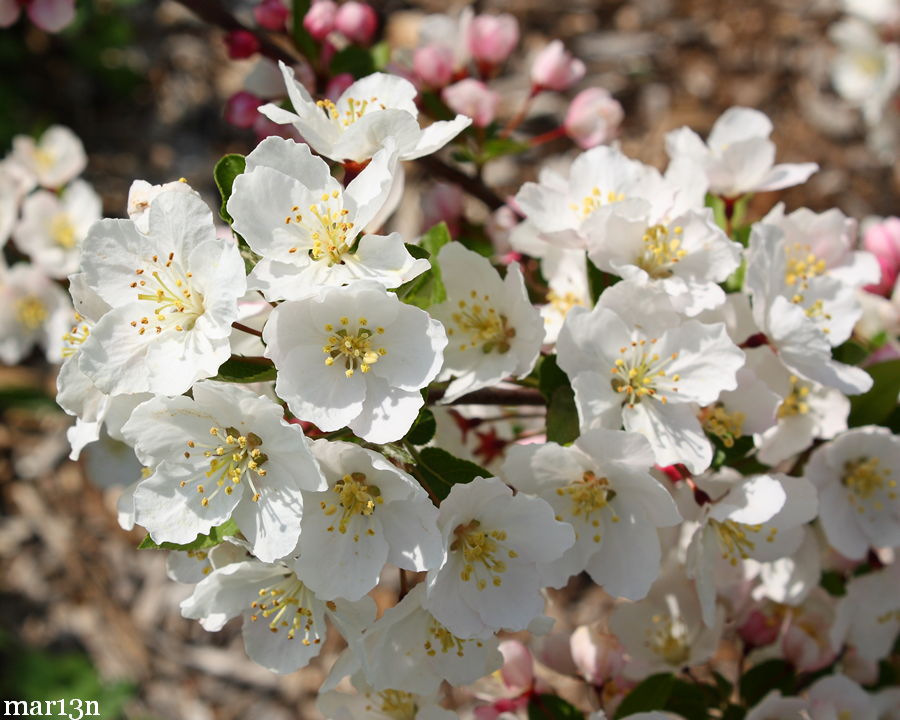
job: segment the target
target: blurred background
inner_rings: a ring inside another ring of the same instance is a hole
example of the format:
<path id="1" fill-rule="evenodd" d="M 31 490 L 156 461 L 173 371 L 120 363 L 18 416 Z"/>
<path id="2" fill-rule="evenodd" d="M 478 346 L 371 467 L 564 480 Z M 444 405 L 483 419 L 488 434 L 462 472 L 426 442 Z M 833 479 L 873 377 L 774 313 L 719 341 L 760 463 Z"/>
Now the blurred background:
<path id="1" fill-rule="evenodd" d="M 113 442 L 93 444 L 76 464 L 66 460 L 69 419 L 54 406 L 55 372 L 36 351 L 24 364 L 0 368 L 0 662 L 0 693 L 4 698 L 53 699 L 72 697 L 100 700 L 102 718 L 232 719 L 255 715 L 269 720 L 318 717 L 312 707 L 315 690 L 339 648 L 328 645 L 314 667 L 280 678 L 252 664 L 243 654 L 238 624 L 212 635 L 179 615 L 178 604 L 190 591 L 166 578 L 164 553 L 135 550 L 143 533 L 121 531 L 115 518 L 116 485 L 133 481 L 139 468 Z M 501 118 L 513 115 L 528 92 L 528 61 L 549 39 L 560 38 L 589 68 L 581 87 L 603 85 L 623 104 L 625 115 L 620 137 L 624 152 L 658 166 L 665 165 L 664 133 L 686 124 L 704 135 L 724 109 L 737 104 L 761 109 L 773 119 L 779 162 L 817 162 L 821 169 L 810 181 L 781 195 L 789 210 L 803 206 L 819 211 L 835 206 L 854 218 L 897 214 L 900 173 L 889 152 L 868 138 L 862 115 L 836 95 L 829 79 L 836 50 L 828 29 L 842 14 L 838 0 L 567 0 L 509 0 L 475 4 L 480 12 L 513 12 L 520 22 L 522 43 L 493 87 L 503 94 Z M 224 121 L 225 101 L 244 87 L 258 60 L 229 60 L 221 30 L 211 27 L 174 1 L 79 0 L 75 22 L 54 36 L 23 19 L 0 34 L 0 156 L 7 154 L 14 134 L 37 134 L 55 122 L 69 126 L 83 141 L 90 159 L 84 176 L 102 196 L 105 217 L 124 217 L 128 187 L 136 177 L 158 184 L 183 177 L 212 203 L 218 203 L 211 172 L 218 158 L 229 152 L 247 153 L 256 145 L 256 135 Z M 398 62 L 415 45 L 418 25 L 426 13 L 459 11 L 463 3 L 372 1 Z M 504 158 L 490 165 L 485 179 L 504 197 L 535 176 L 543 157 L 572 147 L 563 139 L 512 159 Z M 424 221 L 420 200 L 432 181 L 411 165 L 406 198 L 396 221 L 402 232 L 415 236 Z M 523 128 L 530 135 L 555 128 L 566 109 L 566 96 L 548 93 L 539 98 Z M 558 595 L 562 622 L 585 623 L 597 612 L 576 583 Z M 225 4 L 240 16 L 254 5 L 229 2 Z M 772 197 L 757 199 L 761 208 L 771 206 Z M 487 214 L 474 200 L 473 216 Z"/>

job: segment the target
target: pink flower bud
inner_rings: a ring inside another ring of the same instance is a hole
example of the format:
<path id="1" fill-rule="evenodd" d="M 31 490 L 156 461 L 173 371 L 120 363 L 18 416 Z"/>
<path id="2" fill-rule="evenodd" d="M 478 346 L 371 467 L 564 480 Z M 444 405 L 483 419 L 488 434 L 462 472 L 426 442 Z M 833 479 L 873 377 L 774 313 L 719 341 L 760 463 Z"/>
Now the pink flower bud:
<path id="1" fill-rule="evenodd" d="M 500 101 L 500 96 L 486 86 L 483 82 L 468 78 L 444 88 L 441 94 L 442 99 L 455 112 L 469 116 L 477 127 L 485 127 L 491 123 L 495 117 Z"/>
<path id="2" fill-rule="evenodd" d="M 284 29 L 289 15 L 288 9 L 282 0 L 263 0 L 253 9 L 255 21 L 262 27 L 269 30 L 278 31 Z"/>
<path id="3" fill-rule="evenodd" d="M 589 88 L 576 95 L 567 112 L 564 125 L 567 134 L 583 149 L 588 149 L 607 142 L 614 138 L 624 117 L 622 106 L 604 88 Z"/>
<path id="4" fill-rule="evenodd" d="M 340 73 L 329 80 L 325 90 L 325 97 L 336 102 L 343 93 L 355 80 L 352 74 L 348 73 Z"/>
<path id="5" fill-rule="evenodd" d="M 499 643 L 499 650 L 503 656 L 504 662 L 500 672 L 503 681 L 507 688 L 525 693 L 533 687 L 534 679 L 534 662 L 532 654 L 524 644 L 516 640 L 507 640 Z"/>
<path id="6" fill-rule="evenodd" d="M 313 38 L 319 41 L 324 40 L 329 34 L 335 30 L 335 20 L 338 10 L 337 4 L 331 0 L 318 0 L 311 5 L 304 18 L 303 25 Z"/>
<path id="7" fill-rule="evenodd" d="M 881 281 L 875 285 L 867 286 L 865 289 L 873 293 L 889 296 L 894 286 L 900 267 L 900 218 L 890 217 L 875 225 L 869 227 L 865 234 L 863 241 L 864 248 L 875 255 L 881 267 L 882 274 Z"/>
<path id="8" fill-rule="evenodd" d="M 260 116 L 258 109 L 262 102 L 260 98 L 246 91 L 240 91 L 231 96 L 228 100 L 225 107 L 225 119 L 230 124 L 243 129 L 249 128 L 253 126 L 256 120 Z"/>
<path id="9" fill-rule="evenodd" d="M 531 67 L 531 76 L 532 84 L 536 87 L 559 91 L 566 90 L 583 77 L 586 69 L 584 63 L 566 51 L 561 41 L 555 39 L 537 55 Z"/>
<path id="10" fill-rule="evenodd" d="M 460 228 L 460 218 L 463 212 L 463 202 L 464 198 L 462 190 L 456 184 L 442 183 L 435 183 L 424 194 L 421 201 L 423 212 L 423 229 L 427 229 L 440 222 L 447 223 L 451 236 L 458 236 Z"/>
<path id="11" fill-rule="evenodd" d="M 449 48 L 438 45 L 427 45 L 416 49 L 413 58 L 413 68 L 416 76 L 421 82 L 431 88 L 437 89 L 445 87 L 452 80 L 454 60 L 453 53 Z"/>
<path id="12" fill-rule="evenodd" d="M 33 23 L 48 33 L 55 33 L 60 31 L 72 22 L 75 16 L 75 0 L 33 0 L 28 4 L 27 11 L 28 15 Z"/>
<path id="13" fill-rule="evenodd" d="M 480 15 L 473 18 L 467 29 L 467 44 L 473 58 L 478 62 L 491 67 L 499 65 L 507 59 L 519 41 L 519 30 L 517 21 L 514 16 L 507 14 L 499 15 Z"/>
<path id="14" fill-rule="evenodd" d="M 780 628 L 780 624 L 777 618 L 768 616 L 757 610 L 752 610 L 747 618 L 737 631 L 748 647 L 761 647 L 772 644 L 777 639 Z"/>
<path id="15" fill-rule="evenodd" d="M 335 20 L 335 28 L 350 40 L 361 45 L 369 45 L 374 38 L 378 25 L 378 17 L 373 8 L 367 4 L 350 0 L 339 7 Z"/>
<path id="16" fill-rule="evenodd" d="M 624 649 L 615 636 L 603 633 L 593 632 L 589 626 L 580 626 L 573 632 L 570 643 L 573 660 L 580 674 L 589 682 L 595 685 L 600 685 L 620 674 L 624 666 Z"/>
<path id="17" fill-rule="evenodd" d="M 244 30 L 235 30 L 226 34 L 225 39 L 229 57 L 232 59 L 245 59 L 250 57 L 259 51 L 260 45 L 258 40 L 251 32 Z"/>

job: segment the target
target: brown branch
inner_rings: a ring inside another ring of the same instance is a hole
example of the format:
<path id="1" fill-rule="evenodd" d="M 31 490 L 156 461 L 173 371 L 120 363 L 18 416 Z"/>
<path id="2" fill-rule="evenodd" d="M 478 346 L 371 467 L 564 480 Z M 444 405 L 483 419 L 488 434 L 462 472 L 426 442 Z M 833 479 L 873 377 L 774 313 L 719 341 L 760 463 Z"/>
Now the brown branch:
<path id="1" fill-rule="evenodd" d="M 449 403 L 451 405 L 469 404 L 484 405 L 519 406 L 545 406 L 546 402 L 543 396 L 538 390 L 531 388 L 485 388 L 467 394 Z M 445 395 L 445 389 L 429 389 L 427 403 L 434 404 Z"/>
<path id="2" fill-rule="evenodd" d="M 498 209 L 506 204 L 500 196 L 480 179 L 469 175 L 445 163 L 432 155 L 416 159 L 420 166 L 430 174 L 436 175 L 458 185 L 469 194 L 483 202 L 492 211 Z"/>
<path id="3" fill-rule="evenodd" d="M 260 43 L 260 52 L 271 60 L 276 61 L 280 60 L 289 65 L 295 65 L 301 58 L 257 31 L 243 24 L 216 0 L 176 0 L 208 24 L 218 27 L 226 31 L 242 30 L 253 34 Z"/>
<path id="4" fill-rule="evenodd" d="M 242 323 L 236 321 L 232 323 L 232 327 L 243 332 L 262 338 L 262 332 L 246 325 Z"/>

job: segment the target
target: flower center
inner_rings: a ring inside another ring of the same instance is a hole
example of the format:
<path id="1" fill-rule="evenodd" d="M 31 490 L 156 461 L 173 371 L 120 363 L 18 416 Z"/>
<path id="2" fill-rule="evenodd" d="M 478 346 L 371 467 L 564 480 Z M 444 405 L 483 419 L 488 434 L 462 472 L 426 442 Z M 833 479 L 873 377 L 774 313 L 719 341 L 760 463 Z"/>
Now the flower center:
<path id="1" fill-rule="evenodd" d="M 378 98 L 374 96 L 368 99 L 358 100 L 351 97 L 344 100 L 343 108 L 338 107 L 334 102 L 328 99 L 319 100 L 316 104 L 323 109 L 328 118 L 333 122 L 345 128 L 350 126 L 370 111 L 385 110 L 386 106 L 378 101 Z"/>
<path id="2" fill-rule="evenodd" d="M 48 317 L 48 311 L 46 305 L 36 296 L 30 295 L 16 301 L 16 315 L 19 322 L 24 328 L 32 331 L 38 329 Z"/>
<path id="3" fill-rule="evenodd" d="M 489 305 L 486 307 L 479 303 L 477 291 L 472 290 L 470 294 L 472 303 L 464 299 L 458 301 L 458 312 L 454 312 L 451 316 L 457 330 L 467 336 L 466 341 L 460 344 L 459 349 L 463 351 L 479 346 L 485 355 L 495 351 L 502 355 L 510 351 L 512 338 L 516 337 L 516 329 L 508 326 L 508 318 L 504 315 L 498 314 L 494 308 Z M 484 303 L 490 303 L 490 295 L 486 294 L 481 297 Z M 449 327 L 448 334 L 452 336 L 456 331 Z"/>
<path id="4" fill-rule="evenodd" d="M 288 639 L 292 640 L 299 634 L 304 645 L 319 644 L 320 639 L 315 631 L 315 621 L 312 610 L 312 595 L 294 574 L 288 574 L 277 582 L 258 591 L 258 599 L 252 602 L 250 620 L 255 622 L 261 618 L 268 621 L 270 632 L 277 633 L 281 630 L 286 630 Z M 310 635 L 314 636 L 311 640 Z"/>
<path id="5" fill-rule="evenodd" d="M 463 639 L 456 636 L 440 623 L 432 616 L 430 622 L 427 633 L 428 639 L 424 642 L 424 647 L 428 656 L 433 657 L 437 654 L 438 648 L 443 655 L 453 650 L 458 657 L 464 657 L 465 653 L 465 644 L 469 642 L 475 642 L 478 647 L 482 647 L 482 641 L 473 639 Z"/>
<path id="6" fill-rule="evenodd" d="M 381 505 L 384 501 L 378 486 L 367 483 L 366 474 L 359 472 L 344 475 L 332 489 L 338 496 L 337 504 L 329 504 L 323 501 L 319 504 L 326 516 L 335 515 L 341 508 L 341 516 L 337 529 L 341 534 L 345 534 L 349 523 L 357 516 L 369 517 L 374 513 L 376 506 Z M 375 534 L 374 529 L 368 528 L 366 532 L 370 537 Z M 327 528 L 327 532 L 333 532 L 336 526 L 332 525 Z M 354 537 L 354 542 L 360 541 L 357 533 Z"/>
<path id="7" fill-rule="evenodd" d="M 50 169 L 56 161 L 56 153 L 51 150 L 40 147 L 36 147 L 33 155 L 35 162 L 39 169 L 45 171 Z"/>
<path id="8" fill-rule="evenodd" d="M 572 292 L 567 292 L 561 295 L 550 289 L 546 296 L 547 301 L 560 315 L 565 316 L 574 306 L 585 306 L 586 302 L 582 297 Z"/>
<path id="9" fill-rule="evenodd" d="M 192 456 L 191 450 L 204 447 L 203 456 L 209 460 L 209 468 L 198 479 L 197 491 L 201 496 L 201 504 L 204 508 L 222 490 L 227 496 L 232 494 L 236 485 L 246 480 L 253 493 L 251 500 L 258 503 L 261 495 L 256 483 L 268 473 L 263 466 L 269 457 L 260 450 L 263 440 L 252 431 L 244 435 L 234 427 L 222 428 L 213 425 L 210 429 L 210 436 L 218 441 L 199 443 L 194 440 L 187 440 L 188 450 L 183 453 L 186 460 Z M 206 481 L 215 482 L 213 493 L 207 494 Z M 181 481 L 180 486 L 185 487 L 188 481 Z"/>
<path id="10" fill-rule="evenodd" d="M 641 254 L 634 263 L 652 278 L 659 279 L 670 277 L 673 273 L 672 267 L 687 255 L 687 250 L 681 249 L 683 229 L 679 226 L 672 229 L 671 233 L 666 226 L 658 224 L 648 228 L 643 235 L 644 248 Z"/>
<path id="11" fill-rule="evenodd" d="M 169 253 L 167 259 L 161 260 L 158 255 L 153 255 L 148 262 L 148 267 L 135 269 L 135 273 L 138 279 L 130 283 L 130 288 L 138 290 L 137 299 L 153 306 L 151 314 L 129 322 L 142 335 L 151 327 L 156 334 L 172 329 L 178 332 L 192 329 L 198 317 L 204 313 L 203 297 L 200 293 L 192 290 L 190 284 L 193 274 L 184 270 L 174 258 L 174 253 Z"/>
<path id="12" fill-rule="evenodd" d="M 655 614 L 651 619 L 653 624 L 647 631 L 647 640 L 646 644 L 652 652 L 661 657 L 669 664 L 673 666 L 679 666 L 685 664 L 689 657 L 690 640 L 688 628 L 685 622 L 679 618 L 666 615 Z"/>
<path id="13" fill-rule="evenodd" d="M 807 402 L 807 398 L 810 392 L 810 386 L 804 382 L 800 381 L 798 377 L 792 375 L 790 378 L 792 388 L 790 393 L 782 402 L 777 411 L 777 415 L 778 419 L 800 415 L 808 414 L 810 408 Z"/>
<path id="14" fill-rule="evenodd" d="M 663 383 L 677 383 L 682 377 L 678 374 L 668 375 L 664 368 L 678 357 L 677 352 L 663 358 L 647 349 L 647 345 L 655 345 L 658 341 L 657 337 L 649 340 L 632 341 L 629 346 L 624 346 L 619 349 L 620 357 L 616 359 L 610 371 L 613 376 L 611 382 L 613 388 L 624 395 L 624 402 L 631 408 L 645 396 L 656 397 L 660 389 L 678 393 L 678 387 L 673 385 L 667 388 L 659 387 Z M 659 395 L 658 400 L 666 405 L 668 398 L 664 395 Z"/>
<path id="15" fill-rule="evenodd" d="M 62 338 L 64 343 L 62 351 L 63 357 L 69 357 L 73 355 L 78 351 L 79 347 L 90 336 L 90 326 L 82 322 L 84 319 L 77 311 L 75 314 L 75 323 L 68 333 L 64 334 Z"/>
<path id="16" fill-rule="evenodd" d="M 329 323 L 324 326 L 325 331 L 332 334 L 328 337 L 327 342 L 323 347 L 323 351 L 326 355 L 325 364 L 332 367 L 336 361 L 342 362 L 345 369 L 345 376 L 349 378 L 353 376 L 357 368 L 364 373 L 368 372 L 371 366 L 388 353 L 384 347 L 375 347 L 373 341 L 376 335 L 381 335 L 385 332 L 383 327 L 376 327 L 374 331 L 368 327 L 368 320 L 364 317 L 358 318 L 358 328 L 354 331 L 348 330 L 349 318 L 345 316 L 339 319 L 339 327 L 336 331 L 334 325 Z"/>
<path id="17" fill-rule="evenodd" d="M 785 283 L 790 286 L 795 286 L 799 289 L 807 289 L 809 280 L 815 277 L 823 275 L 828 269 L 825 260 L 819 258 L 812 252 L 810 244 L 800 243 L 794 243 L 786 247 L 786 260 Z"/>
<path id="18" fill-rule="evenodd" d="M 414 695 L 400 690 L 389 689 L 376 693 L 377 703 L 381 705 L 377 708 L 370 703 L 365 706 L 366 711 L 379 710 L 383 714 L 394 720 L 415 720 L 418 710 Z"/>
<path id="19" fill-rule="evenodd" d="M 719 437 L 725 447 L 730 448 L 734 446 L 735 440 L 743 434 L 742 430 L 746 417 L 744 413 L 737 411 L 730 413 L 719 403 L 701 410 L 701 420 L 704 430 L 710 434 Z"/>
<path id="20" fill-rule="evenodd" d="M 50 225 L 50 233 L 52 238 L 56 244 L 66 249 L 70 249 L 76 246 L 76 235 L 74 225 L 67 214 L 59 214 L 52 218 Z"/>
<path id="21" fill-rule="evenodd" d="M 625 196 L 622 192 L 609 191 L 605 193 L 598 187 L 594 186 L 588 195 L 583 198 L 580 203 L 571 203 L 569 206 L 571 210 L 583 220 L 585 219 L 602 206 L 611 204 L 625 200 Z"/>
<path id="22" fill-rule="evenodd" d="M 867 509 L 873 512 L 881 512 L 884 508 L 884 499 L 894 501 L 897 496 L 896 490 L 897 482 L 888 477 L 891 473 L 891 468 L 881 468 L 879 458 L 860 457 L 846 462 L 841 482 L 849 490 L 848 499 L 851 505 L 855 507 L 860 514 L 865 513 Z"/>
<path id="23" fill-rule="evenodd" d="M 501 543 L 507 539 L 507 533 L 502 530 L 482 530 L 479 520 L 473 520 L 465 525 L 459 525 L 453 530 L 456 538 L 450 545 L 450 550 L 454 552 L 461 551 L 464 563 L 460 576 L 461 581 L 467 582 L 473 579 L 480 591 L 486 588 L 489 579 L 493 586 L 499 587 L 502 583 L 501 574 L 507 570 L 505 562 L 496 557 L 502 553 Z M 510 549 L 506 551 L 509 558 L 519 557 L 515 550 Z"/>
<path id="24" fill-rule="evenodd" d="M 574 518 L 582 517 L 586 521 L 590 520 L 592 515 L 608 505 L 616 497 L 616 492 L 609 485 L 609 480 L 605 477 L 598 477 L 593 471 L 586 471 L 578 480 L 556 490 L 557 495 L 561 497 L 567 496 L 571 499 L 572 505 L 571 513 Z M 592 518 L 591 523 L 596 529 L 600 524 L 599 518 Z M 594 534 L 593 539 L 594 543 L 599 543 L 601 538 L 600 534 Z M 618 519 L 614 514 L 613 521 L 617 523 Z"/>
<path id="25" fill-rule="evenodd" d="M 326 262 L 330 266 L 344 263 L 344 255 L 351 253 L 354 223 L 344 220 L 350 212 L 344 208 L 341 193 L 335 189 L 331 194 L 323 193 L 320 198 L 321 203 L 309 205 L 310 216 L 305 220 L 303 215 L 299 213 L 299 206 L 293 206 L 290 214 L 285 217 L 285 225 L 297 224 L 309 232 L 312 244 L 309 254 L 313 260 Z M 287 251 L 292 254 L 298 251 L 299 247 L 292 247 Z"/>
<path id="26" fill-rule="evenodd" d="M 722 550 L 722 558 L 728 560 L 732 566 L 737 565 L 739 559 L 747 559 L 750 553 L 755 547 L 755 542 L 748 536 L 748 532 L 760 532 L 763 527 L 762 523 L 752 525 L 739 523 L 732 520 L 718 521 L 710 519 L 709 524 L 716 531 Z M 772 541 L 777 533 L 777 529 L 771 528 L 767 540 Z"/>

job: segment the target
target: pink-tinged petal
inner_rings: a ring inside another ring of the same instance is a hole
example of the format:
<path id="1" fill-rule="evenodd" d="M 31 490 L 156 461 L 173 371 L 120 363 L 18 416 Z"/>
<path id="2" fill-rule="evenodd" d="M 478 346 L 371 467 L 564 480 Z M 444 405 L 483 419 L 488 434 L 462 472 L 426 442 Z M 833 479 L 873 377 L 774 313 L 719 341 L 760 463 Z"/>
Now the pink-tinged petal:
<path id="1" fill-rule="evenodd" d="M 54 33 L 58 32 L 71 23 L 75 16 L 75 0 L 32 0 L 27 7 L 28 15 L 33 22 L 47 32 Z"/>

